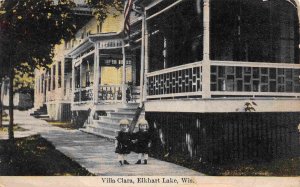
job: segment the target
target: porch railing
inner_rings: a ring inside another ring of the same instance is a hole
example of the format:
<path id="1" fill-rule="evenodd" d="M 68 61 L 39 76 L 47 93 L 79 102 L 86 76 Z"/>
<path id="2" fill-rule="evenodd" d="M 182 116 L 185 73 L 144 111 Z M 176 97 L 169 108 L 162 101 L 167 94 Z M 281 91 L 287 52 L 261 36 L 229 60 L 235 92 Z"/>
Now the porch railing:
<path id="1" fill-rule="evenodd" d="M 267 97 L 295 97 L 300 96 L 300 84 L 299 80 L 300 72 L 300 64 L 271 63 L 257 62 L 245 62 L 223 61 L 211 61 L 211 95 L 216 97 L 221 96 L 235 97 L 239 96 L 249 96 L 256 97 L 254 96 Z"/>
<path id="2" fill-rule="evenodd" d="M 148 84 L 147 87 L 148 93 L 147 98 L 150 99 L 156 98 L 177 97 L 186 97 L 190 96 L 197 97 L 201 97 L 202 93 L 202 62 L 194 62 L 196 63 L 187 64 L 179 66 L 161 70 L 149 73 L 146 74 Z"/>
<path id="3" fill-rule="evenodd" d="M 98 102 L 102 102 L 106 101 L 111 102 L 122 102 L 122 85 L 99 85 L 98 92 Z"/>
<path id="4" fill-rule="evenodd" d="M 210 92 L 212 97 L 293 97 L 300 97 L 300 64 L 253 62 L 225 61 L 211 61 L 210 84 Z M 147 80 L 147 99 L 157 99 L 197 97 L 201 98 L 202 94 L 202 63 L 199 62 L 179 66 L 151 72 L 146 74 Z"/>
<path id="5" fill-rule="evenodd" d="M 74 100 L 75 104 L 86 103 L 84 102 L 92 101 L 93 99 L 93 88 L 91 87 L 88 87 L 84 88 L 79 88 L 75 89 L 74 94 Z"/>

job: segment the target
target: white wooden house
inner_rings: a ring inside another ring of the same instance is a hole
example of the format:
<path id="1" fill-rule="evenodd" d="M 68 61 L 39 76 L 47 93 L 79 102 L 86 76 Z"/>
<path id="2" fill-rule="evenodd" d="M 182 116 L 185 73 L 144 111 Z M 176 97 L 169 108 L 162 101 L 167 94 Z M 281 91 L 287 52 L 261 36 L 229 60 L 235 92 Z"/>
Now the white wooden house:
<path id="1" fill-rule="evenodd" d="M 146 117 L 157 136 L 158 141 L 153 148 L 154 152 L 164 155 L 174 155 L 201 160 L 212 161 L 220 161 L 236 159 L 243 159 L 256 157 L 271 158 L 282 155 L 299 153 L 299 133 L 297 128 L 300 121 L 300 85 L 299 78 L 300 74 L 299 55 L 299 6 L 298 1 L 286 0 L 273 0 L 267 1 L 255 0 L 140 0 L 135 4 L 144 8 L 143 27 L 143 38 L 145 73 L 145 111 Z"/>
<path id="2" fill-rule="evenodd" d="M 36 100 L 36 108 L 46 102 L 49 109 L 58 115 L 65 109 L 51 109 L 51 103 L 66 101 L 74 121 L 84 124 L 83 131 L 107 137 L 113 138 L 118 129 L 118 121 L 123 118 L 132 118 L 138 105 L 143 102 L 145 107 L 145 115 L 156 138 L 152 146 L 153 156 L 170 155 L 206 161 L 219 162 L 228 160 L 254 158 L 271 158 L 295 154 L 299 153 L 300 94 L 299 35 L 299 1 L 286 0 L 136 0 L 132 16 L 137 15 L 132 21 L 130 41 L 125 40 L 122 30 L 123 18 L 108 18 L 104 24 L 102 32 L 94 32 L 85 27 L 77 34 L 84 36 L 68 50 L 64 52 L 63 59 L 69 65 L 63 65 L 68 72 L 60 73 L 58 64 L 53 67 L 52 76 L 37 76 L 37 95 L 45 89 L 46 99 Z M 61 81 L 65 96 L 61 92 L 52 96 L 45 88 L 45 84 L 59 85 L 60 75 L 65 76 Z M 126 102 L 126 90 L 130 87 L 131 100 Z M 90 26 L 97 30 L 97 24 L 90 22 Z M 49 77 L 58 77 L 53 80 L 49 82 Z M 47 79 L 48 83 L 41 81 Z"/>

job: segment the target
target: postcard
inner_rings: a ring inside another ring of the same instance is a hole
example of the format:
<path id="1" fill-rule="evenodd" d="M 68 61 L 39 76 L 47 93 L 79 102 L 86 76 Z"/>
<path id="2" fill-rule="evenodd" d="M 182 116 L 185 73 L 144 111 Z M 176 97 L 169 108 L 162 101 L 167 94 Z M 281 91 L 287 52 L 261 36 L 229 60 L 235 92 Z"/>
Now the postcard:
<path id="1" fill-rule="evenodd" d="M 300 186 L 300 115 L 299 0 L 106 0 L 1 0 L 0 5 L 0 181 L 0 187 L 23 186 L 186 186 Z"/>

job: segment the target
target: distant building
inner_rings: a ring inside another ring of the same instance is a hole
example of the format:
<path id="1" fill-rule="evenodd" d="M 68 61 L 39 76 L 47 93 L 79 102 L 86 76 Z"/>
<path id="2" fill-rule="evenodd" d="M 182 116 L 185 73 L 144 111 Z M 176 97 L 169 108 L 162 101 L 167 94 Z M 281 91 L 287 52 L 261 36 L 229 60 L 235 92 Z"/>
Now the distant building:
<path id="1" fill-rule="evenodd" d="M 29 91 L 25 92 L 20 91 L 16 91 L 14 94 L 13 103 L 14 101 L 14 107 L 21 110 L 25 110 L 29 109 L 33 107 L 33 96 L 31 92 Z M 6 109 L 9 105 L 9 80 L 7 79 L 3 81 L 1 85 L 1 99 L 3 103 L 3 105 Z"/>

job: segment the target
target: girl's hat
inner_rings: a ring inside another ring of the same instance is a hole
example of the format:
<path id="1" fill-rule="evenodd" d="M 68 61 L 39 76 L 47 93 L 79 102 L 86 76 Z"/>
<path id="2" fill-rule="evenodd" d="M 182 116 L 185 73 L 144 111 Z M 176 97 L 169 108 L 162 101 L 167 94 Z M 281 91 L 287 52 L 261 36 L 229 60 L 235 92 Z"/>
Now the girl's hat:
<path id="1" fill-rule="evenodd" d="M 121 119 L 119 123 L 121 124 L 119 125 L 129 125 L 129 121 L 127 119 L 123 119 L 122 120 Z"/>
<path id="2" fill-rule="evenodd" d="M 138 125 L 147 125 L 148 127 L 148 123 L 147 120 L 143 119 L 141 119 L 138 121 Z"/>

